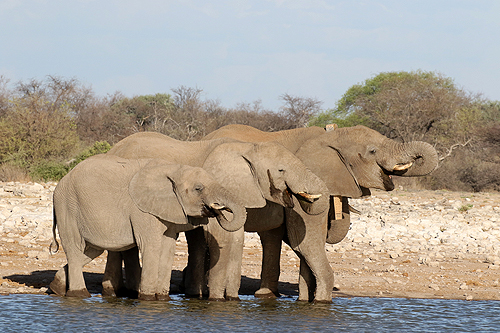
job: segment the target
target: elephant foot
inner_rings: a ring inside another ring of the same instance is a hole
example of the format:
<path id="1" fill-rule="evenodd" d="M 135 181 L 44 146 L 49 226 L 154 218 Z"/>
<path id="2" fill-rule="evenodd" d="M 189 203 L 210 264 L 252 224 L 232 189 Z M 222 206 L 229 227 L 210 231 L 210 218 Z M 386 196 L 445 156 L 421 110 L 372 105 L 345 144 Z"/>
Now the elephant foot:
<path id="1" fill-rule="evenodd" d="M 279 291 L 272 291 L 271 289 L 267 288 L 260 288 L 260 289 L 256 291 L 254 295 L 256 298 L 260 298 L 267 299 L 276 298 L 280 296 L 278 292 Z"/>
<path id="2" fill-rule="evenodd" d="M 69 290 L 66 292 L 66 296 L 69 297 L 73 297 L 86 298 L 91 297 L 91 295 L 85 287 L 84 289 L 78 290 Z"/>
<path id="3" fill-rule="evenodd" d="M 170 294 L 156 294 L 156 300 L 161 301 L 170 301 L 171 299 L 169 295 Z"/>
<path id="4" fill-rule="evenodd" d="M 228 301 L 240 301 L 240 298 L 237 296 L 226 296 L 225 300 L 226 299 Z"/>
<path id="5" fill-rule="evenodd" d="M 119 297 L 117 296 L 119 292 L 120 291 L 114 292 L 116 291 L 112 288 L 109 288 L 103 287 L 102 294 L 103 297 Z"/>
<path id="6" fill-rule="evenodd" d="M 56 295 L 61 296 L 65 296 L 66 294 L 66 285 L 65 281 L 64 283 L 59 279 L 54 279 L 50 284 L 49 286 L 53 293 L 54 292 Z"/>
<path id="7" fill-rule="evenodd" d="M 123 292 L 124 292 L 124 295 L 122 296 L 117 296 L 120 297 L 126 297 L 132 299 L 138 299 L 139 293 L 137 290 L 129 289 L 125 288 Z"/>
<path id="8" fill-rule="evenodd" d="M 188 298 L 197 299 L 201 300 L 205 298 L 207 298 L 207 296 L 206 295 L 194 294 L 187 294 L 186 292 L 185 297 Z"/>
<path id="9" fill-rule="evenodd" d="M 227 300 L 225 298 L 213 297 L 209 297 L 208 300 L 210 301 L 223 302 Z"/>
<path id="10" fill-rule="evenodd" d="M 331 300 L 313 300 L 313 303 L 318 304 L 330 304 L 334 302 L 330 299 Z"/>
<path id="11" fill-rule="evenodd" d="M 139 291 L 138 298 L 139 300 L 148 301 L 155 301 L 156 299 L 156 294 L 150 294 L 140 293 Z"/>
<path id="12" fill-rule="evenodd" d="M 185 290 L 180 292 L 180 293 L 184 293 L 186 297 L 193 298 L 203 299 L 204 298 L 208 298 L 209 294 L 207 290 L 207 292 L 202 291 L 198 289 L 183 289 Z"/>
<path id="13" fill-rule="evenodd" d="M 120 297 L 137 298 L 138 291 L 131 290 L 124 287 L 120 288 L 117 291 L 113 288 L 103 287 L 102 294 L 103 297 L 117 297 L 122 298 Z"/>

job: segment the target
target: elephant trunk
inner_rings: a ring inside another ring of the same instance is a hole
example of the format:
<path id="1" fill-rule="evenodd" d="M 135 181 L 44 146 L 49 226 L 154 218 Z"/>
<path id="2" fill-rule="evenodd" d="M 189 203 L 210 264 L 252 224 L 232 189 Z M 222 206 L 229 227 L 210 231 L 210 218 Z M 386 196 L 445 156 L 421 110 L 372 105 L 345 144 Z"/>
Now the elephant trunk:
<path id="1" fill-rule="evenodd" d="M 237 202 L 236 198 L 225 189 L 219 186 L 217 189 L 207 196 L 207 205 L 213 213 L 221 227 L 228 232 L 232 232 L 238 230 L 243 227 L 246 221 L 246 209 L 242 203 Z"/>
<path id="2" fill-rule="evenodd" d="M 417 141 L 406 143 L 394 143 L 392 148 L 388 149 L 392 156 L 380 163 L 383 168 L 393 174 L 398 176 L 409 177 L 423 176 L 428 174 L 436 168 L 438 163 L 438 156 L 436 151 L 433 146 L 425 142 Z"/>
<path id="3" fill-rule="evenodd" d="M 325 183 L 312 172 L 308 169 L 305 169 L 304 172 L 298 173 L 294 173 L 294 176 L 287 175 L 286 184 L 290 191 L 297 199 L 302 209 L 309 215 L 317 215 L 326 211 L 329 207 L 329 192 Z"/>

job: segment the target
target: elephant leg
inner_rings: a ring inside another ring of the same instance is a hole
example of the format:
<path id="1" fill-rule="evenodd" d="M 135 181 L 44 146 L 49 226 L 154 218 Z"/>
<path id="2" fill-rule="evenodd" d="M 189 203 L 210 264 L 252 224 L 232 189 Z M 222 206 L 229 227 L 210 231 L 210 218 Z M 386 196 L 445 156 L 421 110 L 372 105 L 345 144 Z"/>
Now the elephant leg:
<path id="1" fill-rule="evenodd" d="M 68 269 L 68 265 L 66 263 L 66 265 L 57 271 L 53 280 L 50 284 L 49 286 L 52 291 L 53 292 L 57 295 L 61 296 L 65 296 L 68 287 L 67 284 Z"/>
<path id="2" fill-rule="evenodd" d="M 262 258 L 261 281 L 259 290 L 255 291 L 255 296 L 261 298 L 270 298 L 279 297 L 278 287 L 278 283 L 280 272 L 280 260 L 282 241 L 285 231 L 285 226 L 283 223 L 280 227 L 267 231 L 259 232 L 263 250 Z"/>
<path id="3" fill-rule="evenodd" d="M 68 291 L 66 292 L 66 296 L 73 297 L 89 297 L 91 296 L 86 287 L 83 275 L 83 266 L 84 266 L 103 253 L 103 250 L 90 247 L 91 246 L 86 246 L 83 252 L 77 252 L 72 255 L 68 255 Z"/>
<path id="4" fill-rule="evenodd" d="M 191 297 L 202 298 L 203 296 L 208 294 L 207 285 L 206 273 L 208 269 L 207 264 L 209 258 L 207 243 L 205 236 L 205 232 L 203 228 L 195 228 L 195 229 L 184 232 L 188 245 L 188 262 L 183 274 L 183 286 L 186 296 Z"/>
<path id="5" fill-rule="evenodd" d="M 123 282 L 122 261 L 122 257 L 120 252 L 108 251 L 107 260 L 104 273 L 102 284 L 103 289 L 102 294 L 104 296 L 116 297 L 122 295 L 125 289 L 125 286 Z"/>
<path id="6" fill-rule="evenodd" d="M 121 256 L 124 263 L 125 271 L 125 286 L 128 297 L 133 298 L 137 298 L 141 277 L 141 273 L 142 269 L 140 264 L 139 255 L 139 250 L 137 246 L 136 246 L 128 250 L 121 252 Z"/>
<path id="7" fill-rule="evenodd" d="M 229 251 L 224 253 L 226 253 L 230 256 L 227 264 L 226 273 L 226 294 L 225 296 L 226 300 L 240 300 L 238 295 L 241 284 L 241 272 L 243 252 L 244 242 L 244 229 L 242 228 L 238 231 L 230 233 L 231 241 Z"/>
<path id="8" fill-rule="evenodd" d="M 138 299 L 143 300 L 156 300 L 156 294 L 158 278 L 158 270 L 159 266 L 158 249 L 155 249 L 151 246 L 144 246 L 140 245 L 139 249 L 142 255 L 142 261 L 143 263 L 141 275 L 141 281 L 139 287 Z"/>
<path id="9" fill-rule="evenodd" d="M 316 283 L 315 278 L 311 270 L 303 258 L 300 259 L 299 282 L 299 292 L 298 301 L 309 301 L 309 302 L 314 300 L 314 295 L 316 287 Z"/>
<path id="10" fill-rule="evenodd" d="M 238 237 L 236 233 L 244 233 L 243 228 L 234 232 L 226 232 L 216 223 L 211 222 L 207 226 L 207 238 L 206 236 L 210 254 L 210 266 L 208 276 L 209 300 L 225 300 L 225 291 L 227 286 L 228 276 L 228 268 L 230 257 L 231 256 L 239 257 L 241 261 L 243 244 L 238 244 L 232 245 L 234 239 L 243 239 L 243 236 Z M 237 280 L 241 280 L 241 270 L 239 275 Z"/>
<path id="11" fill-rule="evenodd" d="M 286 219 L 288 239 L 293 250 L 300 255 L 312 272 L 314 279 L 304 277 L 309 289 L 315 289 L 314 297 L 314 301 L 319 302 L 332 302 L 332 293 L 334 282 L 334 275 L 326 255 L 325 244 L 327 232 L 327 213 L 316 215 L 307 215 L 299 209 L 286 209 Z M 308 290 L 307 292 L 302 292 L 303 297 L 312 293 Z M 316 286 L 312 285 L 315 280 Z"/>
<path id="12" fill-rule="evenodd" d="M 160 253 L 159 269 L 158 278 L 158 289 L 156 293 L 156 300 L 170 300 L 169 292 L 170 288 L 171 278 L 171 273 L 175 252 L 177 234 L 171 230 L 167 230 L 162 238 Z"/>
<path id="13" fill-rule="evenodd" d="M 207 294 L 206 277 L 206 261 L 208 260 L 207 255 L 207 243 L 205 237 L 205 233 L 203 228 L 199 227 L 192 230 L 185 232 L 186 239 L 188 244 L 188 262 L 183 274 L 183 285 L 186 296 L 200 298 Z"/>
<path id="14" fill-rule="evenodd" d="M 134 246 L 133 248 L 120 252 L 108 251 L 107 261 L 102 284 L 103 288 L 102 296 L 137 298 L 137 295 L 139 288 L 141 269 L 139 258 L 138 246 Z M 126 276 L 123 276 L 122 262 L 124 263 Z"/>
<path id="15" fill-rule="evenodd" d="M 159 222 L 155 217 L 141 214 L 137 216 L 132 216 L 132 223 L 134 231 L 134 236 L 140 253 L 142 257 L 142 267 L 139 288 L 138 299 L 143 300 L 156 300 L 156 294 L 158 289 L 160 258 L 163 252 L 163 235 L 166 230 L 166 226 Z"/>

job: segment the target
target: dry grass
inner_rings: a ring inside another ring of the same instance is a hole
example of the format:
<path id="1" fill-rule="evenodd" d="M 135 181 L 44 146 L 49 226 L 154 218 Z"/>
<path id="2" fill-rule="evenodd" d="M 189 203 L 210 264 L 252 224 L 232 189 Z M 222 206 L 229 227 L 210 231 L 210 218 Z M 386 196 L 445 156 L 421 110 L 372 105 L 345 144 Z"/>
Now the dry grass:
<path id="1" fill-rule="evenodd" d="M 26 170 L 17 166 L 12 165 L 3 163 L 5 164 L 0 164 L 0 181 L 4 182 L 15 181 L 22 182 L 26 182 L 33 181 Z"/>

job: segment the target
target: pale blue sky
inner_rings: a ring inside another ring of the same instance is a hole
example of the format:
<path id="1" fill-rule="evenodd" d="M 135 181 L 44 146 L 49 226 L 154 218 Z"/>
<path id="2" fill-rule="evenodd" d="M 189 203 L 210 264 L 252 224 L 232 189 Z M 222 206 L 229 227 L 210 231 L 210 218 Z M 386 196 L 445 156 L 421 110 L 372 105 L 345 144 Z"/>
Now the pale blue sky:
<path id="1" fill-rule="evenodd" d="M 453 78 L 460 87 L 493 100 L 500 100 L 500 0 L 415 0 L 411 1 L 395 0 L 372 1 L 282 0 L 232 1 L 166 0 L 0 0 L 0 73 L 14 82 L 33 78 L 42 79 L 47 75 L 77 78 L 101 96 L 119 91 L 130 97 L 141 94 L 170 93 L 171 89 L 181 85 L 203 89 L 203 98 L 218 99 L 228 108 L 239 102 L 251 102 L 261 99 L 264 107 L 275 110 L 282 104 L 278 97 L 284 93 L 305 97 L 314 97 L 324 102 L 323 108 L 331 108 L 349 87 L 381 72 L 418 70 L 436 71 Z"/>

